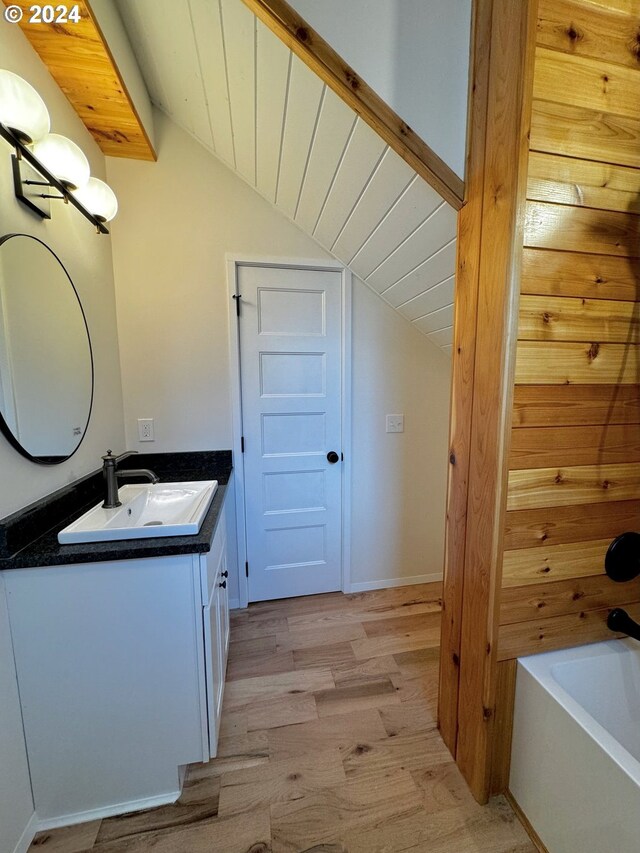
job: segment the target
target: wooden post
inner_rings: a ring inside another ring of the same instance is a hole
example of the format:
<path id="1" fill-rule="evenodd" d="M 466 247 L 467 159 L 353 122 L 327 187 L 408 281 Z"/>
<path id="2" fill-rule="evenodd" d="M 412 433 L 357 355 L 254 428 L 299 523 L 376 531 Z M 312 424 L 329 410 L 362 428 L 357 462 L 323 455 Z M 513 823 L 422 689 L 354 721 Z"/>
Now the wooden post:
<path id="1" fill-rule="evenodd" d="M 500 587 L 508 455 L 516 337 L 535 42 L 537 0 L 476 0 L 474 16 L 474 48 L 467 204 L 460 213 L 453 376 L 451 446 L 444 601 L 445 611 L 441 669 L 439 715 L 441 730 L 477 800 L 484 803 L 492 792 L 491 774 L 498 679 L 496 650 L 497 598 Z"/>

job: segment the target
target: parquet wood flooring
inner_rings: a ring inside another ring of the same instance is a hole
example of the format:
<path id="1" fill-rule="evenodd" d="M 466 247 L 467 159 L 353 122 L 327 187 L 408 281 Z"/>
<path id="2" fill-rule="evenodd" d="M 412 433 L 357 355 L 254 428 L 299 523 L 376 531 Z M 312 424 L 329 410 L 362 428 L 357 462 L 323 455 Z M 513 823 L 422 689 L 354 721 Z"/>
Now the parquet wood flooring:
<path id="1" fill-rule="evenodd" d="M 172 805 L 43 833 L 35 840 L 30 852 L 73 853 L 380 853 L 535 853 L 532 845 L 504 798 L 495 798 L 486 808 L 476 804 L 442 741 L 436 727 L 440 585 L 435 584 L 346 595 L 338 593 L 256 604 L 231 614 L 231 644 L 217 759 L 189 767 L 181 799 Z"/>

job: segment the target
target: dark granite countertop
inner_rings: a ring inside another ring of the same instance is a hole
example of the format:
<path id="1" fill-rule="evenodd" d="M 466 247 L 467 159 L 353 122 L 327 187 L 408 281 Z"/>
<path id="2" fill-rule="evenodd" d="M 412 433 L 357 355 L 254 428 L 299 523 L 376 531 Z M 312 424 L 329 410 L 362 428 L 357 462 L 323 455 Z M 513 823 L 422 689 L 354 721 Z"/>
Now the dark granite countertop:
<path id="1" fill-rule="evenodd" d="M 209 552 L 232 469 L 231 451 L 200 452 L 167 454 L 141 454 L 124 459 L 119 469 L 149 467 L 165 482 L 205 480 L 218 480 L 218 489 L 197 535 L 64 545 L 59 545 L 57 538 L 58 532 L 101 500 L 102 490 L 102 475 L 100 470 L 0 521 L 0 570 L 177 555 Z"/>

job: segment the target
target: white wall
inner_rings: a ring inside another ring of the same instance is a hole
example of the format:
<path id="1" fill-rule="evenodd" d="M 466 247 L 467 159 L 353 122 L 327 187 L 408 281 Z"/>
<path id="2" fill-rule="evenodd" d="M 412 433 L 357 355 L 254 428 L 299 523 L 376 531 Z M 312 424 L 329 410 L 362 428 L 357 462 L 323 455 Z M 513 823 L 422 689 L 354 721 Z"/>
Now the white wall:
<path id="1" fill-rule="evenodd" d="M 471 11 L 471 0 L 348 0 L 288 0 L 295 9 L 377 93 L 460 177 L 464 177 Z"/>
<path id="2" fill-rule="evenodd" d="M 156 165 L 107 158 L 108 180 L 118 195 L 121 212 L 113 224 L 114 259 L 127 443 L 132 450 L 165 451 L 230 448 L 232 442 L 228 350 L 228 305 L 225 252 L 240 257 L 275 257 L 318 260 L 329 257 L 325 251 L 160 112 L 155 118 L 159 160 Z M 444 523 L 449 377 L 449 358 L 359 281 L 354 279 L 353 392 L 354 396 L 353 523 L 353 578 L 356 583 L 406 577 L 441 571 Z M 137 442 L 137 418 L 155 418 L 155 443 Z M 385 413 L 405 413 L 405 435 L 385 434 Z"/>
<path id="3" fill-rule="evenodd" d="M 12 232 L 26 233 L 37 237 L 49 245 L 62 261 L 74 282 L 85 311 L 92 341 L 95 371 L 95 393 L 93 411 L 87 434 L 79 450 L 69 461 L 55 466 L 42 466 L 31 462 L 16 452 L 0 434 L 0 518 L 100 467 L 100 455 L 109 447 L 116 453 L 124 449 L 122 402 L 110 238 L 97 235 L 89 222 L 70 206 L 52 201 L 52 220 L 40 220 L 15 199 L 10 159 L 11 147 L 0 139 L 0 235 Z M 22 76 L 38 90 L 48 107 L 52 122 L 52 129 L 69 137 L 80 145 L 90 160 L 92 174 L 105 178 L 105 160 L 93 140 L 18 27 L 0 21 L 0 65 Z"/>

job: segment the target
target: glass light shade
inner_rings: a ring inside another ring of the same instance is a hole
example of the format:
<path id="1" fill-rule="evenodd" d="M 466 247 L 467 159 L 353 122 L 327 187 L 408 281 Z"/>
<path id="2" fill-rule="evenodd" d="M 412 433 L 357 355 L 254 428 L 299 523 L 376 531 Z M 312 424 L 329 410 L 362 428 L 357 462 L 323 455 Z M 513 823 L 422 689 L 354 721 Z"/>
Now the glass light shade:
<path id="1" fill-rule="evenodd" d="M 7 70 L 0 69 L 0 122 L 11 129 L 17 131 L 22 140 L 28 144 L 40 140 L 48 134 L 50 129 L 50 119 L 45 103 L 33 87 L 19 76 Z"/>
<path id="2" fill-rule="evenodd" d="M 82 150 L 74 143 L 65 137 L 54 133 L 50 133 L 34 145 L 33 152 L 37 159 L 62 183 L 71 189 L 77 189 L 86 185 L 90 176 L 90 165 Z"/>
<path id="3" fill-rule="evenodd" d="M 116 216 L 118 209 L 118 203 L 115 194 L 107 184 L 95 177 L 91 177 L 86 185 L 78 190 L 74 191 L 74 195 L 78 200 L 89 212 L 102 221 L 109 222 Z"/>

